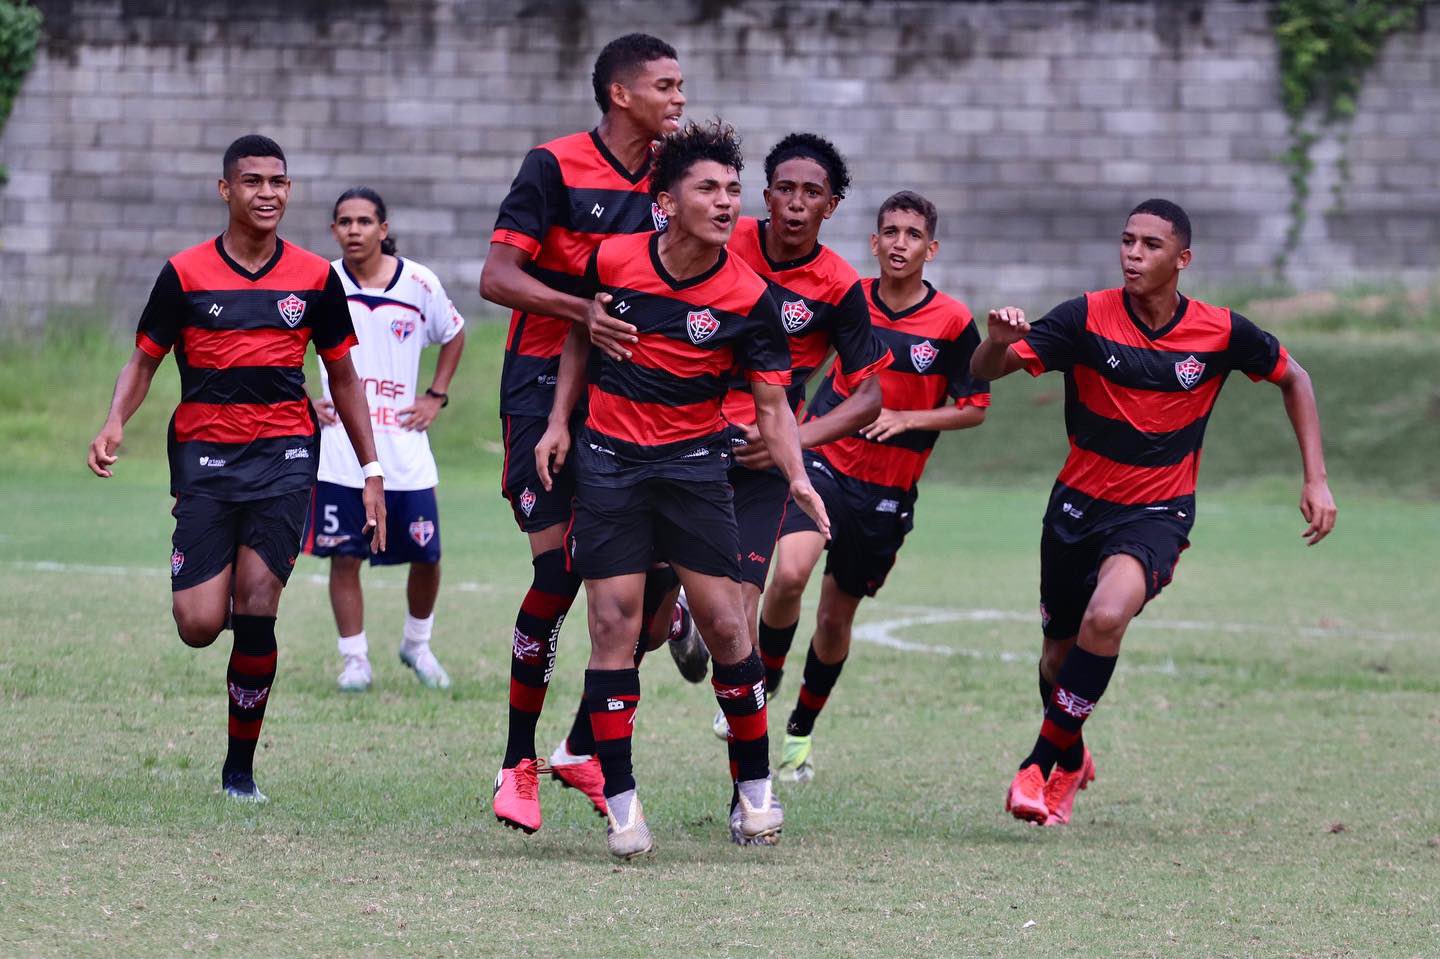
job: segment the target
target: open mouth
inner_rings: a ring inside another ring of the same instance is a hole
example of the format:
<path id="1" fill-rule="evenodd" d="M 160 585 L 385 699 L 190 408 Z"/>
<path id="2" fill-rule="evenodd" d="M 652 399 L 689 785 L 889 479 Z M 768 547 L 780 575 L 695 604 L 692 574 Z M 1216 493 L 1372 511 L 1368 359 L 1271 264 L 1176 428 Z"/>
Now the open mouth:
<path id="1" fill-rule="evenodd" d="M 908 259 L 900 255 L 892 254 L 887 258 L 892 266 L 897 269 L 902 269 L 909 263 Z"/>

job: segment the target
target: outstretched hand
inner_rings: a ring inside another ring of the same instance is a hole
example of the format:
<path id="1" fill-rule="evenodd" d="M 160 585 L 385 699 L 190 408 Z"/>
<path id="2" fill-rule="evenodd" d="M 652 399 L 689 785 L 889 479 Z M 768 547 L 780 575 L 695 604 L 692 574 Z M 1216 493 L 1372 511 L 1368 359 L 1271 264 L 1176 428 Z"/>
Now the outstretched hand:
<path id="1" fill-rule="evenodd" d="M 997 310 L 990 310 L 987 319 L 987 337 L 998 345 L 1008 346 L 1023 340 L 1030 331 L 1030 324 L 1026 321 L 1024 310 L 1014 307 L 1004 307 Z"/>

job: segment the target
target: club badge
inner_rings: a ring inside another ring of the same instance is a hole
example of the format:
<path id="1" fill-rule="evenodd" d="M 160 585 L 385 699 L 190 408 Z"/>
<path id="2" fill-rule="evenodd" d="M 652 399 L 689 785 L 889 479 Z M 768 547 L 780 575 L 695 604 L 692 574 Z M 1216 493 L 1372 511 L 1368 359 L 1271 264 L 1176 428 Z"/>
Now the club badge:
<path id="1" fill-rule="evenodd" d="M 173 549 L 171 557 L 171 561 L 172 577 L 177 576 L 184 566 L 185 559 L 185 555 L 180 549 Z"/>
<path id="2" fill-rule="evenodd" d="M 304 300 L 292 293 L 277 302 L 277 308 L 284 322 L 291 328 L 296 328 L 301 321 L 306 310 L 307 305 Z"/>
<path id="3" fill-rule="evenodd" d="M 794 335 L 807 325 L 814 315 L 803 299 L 794 301 L 785 301 L 782 305 L 780 311 L 783 325 L 787 333 Z"/>
<path id="4" fill-rule="evenodd" d="M 532 513 L 537 501 L 537 496 L 531 489 L 527 487 L 522 492 L 519 498 L 519 506 L 524 515 L 528 518 Z"/>
<path id="5" fill-rule="evenodd" d="M 939 356 L 939 351 L 928 339 L 910 346 L 910 353 L 912 364 L 917 372 L 925 373 Z"/>
<path id="6" fill-rule="evenodd" d="M 416 326 L 414 319 L 404 318 L 397 318 L 390 321 L 390 330 L 399 342 L 404 342 L 414 333 Z"/>
<path id="7" fill-rule="evenodd" d="M 1184 389 L 1190 390 L 1199 382 L 1204 372 L 1206 364 L 1199 361 L 1191 354 L 1185 359 L 1175 363 L 1174 368 L 1178 380 Z"/>
<path id="8" fill-rule="evenodd" d="M 435 528 L 434 521 L 420 519 L 409 524 L 408 530 L 411 538 L 417 545 L 423 548 L 433 539 Z"/>
<path id="9" fill-rule="evenodd" d="M 687 332 L 692 342 L 697 345 L 709 339 L 718 331 L 720 324 L 708 308 L 697 311 L 692 311 L 687 313 Z"/>

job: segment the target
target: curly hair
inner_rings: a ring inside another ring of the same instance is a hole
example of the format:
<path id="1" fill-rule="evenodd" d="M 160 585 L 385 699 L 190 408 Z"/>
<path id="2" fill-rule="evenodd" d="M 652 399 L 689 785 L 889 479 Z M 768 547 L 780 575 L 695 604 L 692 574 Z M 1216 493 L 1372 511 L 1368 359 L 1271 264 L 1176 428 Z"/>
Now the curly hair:
<path id="1" fill-rule="evenodd" d="M 676 50 L 665 42 L 648 34 L 631 33 L 612 40 L 602 50 L 595 61 L 592 77 L 594 98 L 602 113 L 607 113 L 611 105 L 609 90 L 611 83 L 619 80 L 623 83 L 651 61 L 663 59 L 679 59 Z"/>
<path id="2" fill-rule="evenodd" d="M 832 143 L 819 135 L 808 133 L 791 133 L 774 146 L 765 159 L 766 184 L 773 183 L 777 167 L 788 159 L 801 158 L 813 160 L 825 169 L 832 193 L 837 198 L 843 198 L 851 183 L 848 167 L 844 159 Z"/>
<path id="3" fill-rule="evenodd" d="M 743 167 L 740 138 L 732 126 L 717 118 L 703 125 L 690 121 L 680 130 L 660 140 L 653 158 L 650 188 L 650 195 L 653 201 L 662 192 L 669 192 L 684 176 L 695 163 L 708 160 L 717 162 L 739 173 Z"/>

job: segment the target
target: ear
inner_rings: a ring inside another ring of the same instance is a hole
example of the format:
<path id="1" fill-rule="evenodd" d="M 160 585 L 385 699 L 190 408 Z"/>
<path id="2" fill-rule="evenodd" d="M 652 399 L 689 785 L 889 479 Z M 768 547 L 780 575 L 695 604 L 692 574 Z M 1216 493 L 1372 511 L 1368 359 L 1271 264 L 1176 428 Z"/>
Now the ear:
<path id="1" fill-rule="evenodd" d="M 230 198 L 230 187 L 228 182 L 223 176 L 217 180 L 217 190 L 219 198 L 228 205 Z"/>
<path id="2" fill-rule="evenodd" d="M 926 247 L 925 263 L 932 261 L 937 254 L 940 247 L 939 240 L 931 240 Z"/>
<path id="3" fill-rule="evenodd" d="M 877 233 L 872 233 L 870 237 L 870 251 L 872 256 L 878 257 L 879 253 L 878 244 L 879 238 Z"/>
<path id="4" fill-rule="evenodd" d="M 1184 270 L 1190 263 L 1192 259 L 1192 251 L 1188 248 L 1181 251 L 1177 258 L 1177 270 Z"/>
<path id="5" fill-rule="evenodd" d="M 669 193 L 665 191 L 661 191 L 657 196 L 656 201 L 663 211 L 666 213 L 667 217 L 674 216 L 678 208 L 678 204 L 675 198 Z"/>
<path id="6" fill-rule="evenodd" d="M 609 91 L 612 108 L 617 107 L 627 110 L 631 102 L 630 92 L 624 84 L 617 80 L 611 82 Z"/>
<path id="7" fill-rule="evenodd" d="M 385 240 L 388 236 L 388 221 L 381 223 L 379 227 L 379 237 L 381 241 Z"/>
<path id="8" fill-rule="evenodd" d="M 841 198 L 832 196 L 821 217 L 827 220 L 832 217 L 837 208 Z"/>

